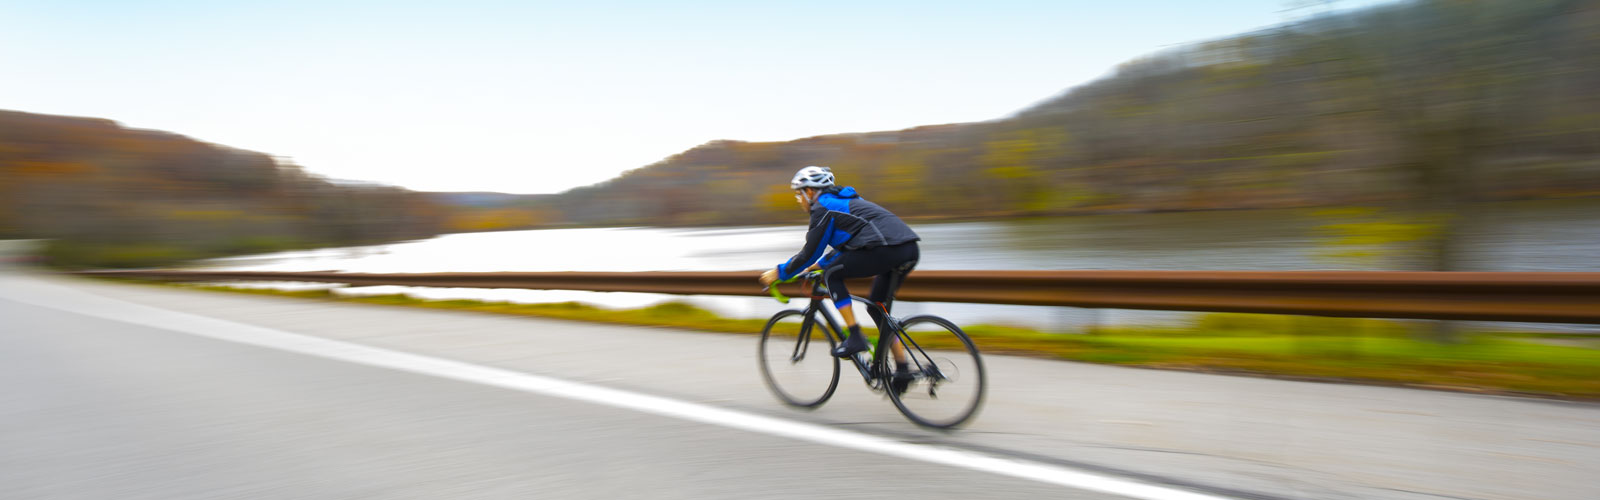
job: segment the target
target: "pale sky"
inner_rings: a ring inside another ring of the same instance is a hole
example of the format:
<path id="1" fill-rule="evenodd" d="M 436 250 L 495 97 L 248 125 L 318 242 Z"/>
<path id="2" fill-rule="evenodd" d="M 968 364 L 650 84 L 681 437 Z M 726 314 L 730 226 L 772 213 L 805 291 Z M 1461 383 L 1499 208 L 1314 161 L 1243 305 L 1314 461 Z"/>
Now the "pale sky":
<path id="1" fill-rule="evenodd" d="M 327 177 L 381 182 L 420 190 L 552 193 L 604 180 L 712 140 L 778 141 L 831 133 L 875 131 L 999 118 L 1110 72 L 1117 64 L 1177 45 L 1263 28 L 1307 14 L 1306 0 L 942 1 L 530 1 L 526 0 L 372 1 L 38 1 L 0 0 L 0 109 L 96 117 L 283 157 Z M 1379 3 L 1339 2 L 1341 8 Z"/>

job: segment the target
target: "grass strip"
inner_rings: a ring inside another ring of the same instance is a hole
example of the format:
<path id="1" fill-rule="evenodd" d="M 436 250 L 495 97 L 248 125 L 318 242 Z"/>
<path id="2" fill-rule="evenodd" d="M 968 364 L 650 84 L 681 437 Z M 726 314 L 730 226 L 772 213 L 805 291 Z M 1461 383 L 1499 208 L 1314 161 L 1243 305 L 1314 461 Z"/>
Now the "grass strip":
<path id="1" fill-rule="evenodd" d="M 1379 320 L 1224 314 L 1208 314 L 1188 327 L 1121 327 L 1101 329 L 1095 336 L 1047 333 L 1025 328 L 981 324 L 962 327 L 984 353 L 1013 355 L 1151 368 L 1401 386 L 1483 393 L 1510 394 L 1569 399 L 1600 400 L 1600 348 L 1540 343 L 1535 335 L 1479 333 L 1452 345 L 1420 340 L 1403 323 Z M 185 288 L 358 303 L 481 312 L 606 323 L 668 327 L 711 332 L 755 334 L 766 324 L 764 319 L 728 319 L 684 302 L 668 302 L 638 309 L 614 310 L 576 302 L 532 304 L 470 300 L 430 300 L 401 295 L 342 295 L 326 289 L 294 291 L 268 289 L 166 284 Z"/>

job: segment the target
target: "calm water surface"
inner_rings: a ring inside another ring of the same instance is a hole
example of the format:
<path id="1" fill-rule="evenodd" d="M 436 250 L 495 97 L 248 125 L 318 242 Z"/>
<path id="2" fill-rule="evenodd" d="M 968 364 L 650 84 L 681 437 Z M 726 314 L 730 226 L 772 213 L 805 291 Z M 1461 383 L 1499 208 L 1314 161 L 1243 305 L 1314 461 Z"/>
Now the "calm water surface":
<path id="1" fill-rule="evenodd" d="M 1104 215 L 991 222 L 912 224 L 923 239 L 921 269 L 961 270 L 1004 269 L 1027 270 L 1084 269 L 1179 270 L 1404 269 L 1404 253 L 1389 247 L 1369 247 L 1387 258 L 1357 260 L 1327 256 L 1336 249 L 1319 227 L 1336 221 L 1308 210 Z M 266 254 L 210 260 L 205 266 L 218 269 L 272 271 L 335 271 L 389 273 L 531 271 L 661 271 L 752 270 L 752 289 L 757 271 L 784 261 L 803 245 L 803 226 L 784 227 L 563 229 L 445 235 L 425 240 L 383 245 Z M 1492 271 L 1596 271 L 1600 256 L 1600 203 L 1593 201 L 1497 204 L 1475 227 L 1465 261 L 1468 269 Z M 466 298 L 526 302 L 581 301 L 609 307 L 637 307 L 669 300 L 684 300 L 733 317 L 765 317 L 783 307 L 769 299 L 722 297 L 674 297 L 654 294 L 393 287 L 342 288 L 341 293 L 405 293 L 426 298 Z M 955 304 L 901 304 L 896 313 L 936 312 L 959 322 L 1017 324 L 1070 332 L 1090 323 L 1173 323 L 1189 317 L 1191 313 Z"/>

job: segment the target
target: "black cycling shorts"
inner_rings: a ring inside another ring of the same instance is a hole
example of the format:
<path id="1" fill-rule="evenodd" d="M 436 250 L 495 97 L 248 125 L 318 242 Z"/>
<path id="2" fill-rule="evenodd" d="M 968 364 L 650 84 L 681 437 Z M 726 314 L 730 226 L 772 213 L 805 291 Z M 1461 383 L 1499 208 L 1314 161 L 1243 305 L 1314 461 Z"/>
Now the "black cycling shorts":
<path id="1" fill-rule="evenodd" d="M 906 243 L 841 252 L 838 258 L 824 270 L 823 278 L 837 307 L 844 310 L 851 302 L 844 280 L 850 278 L 875 277 L 869 299 L 884 306 L 885 312 L 889 309 L 894 295 L 904 278 L 917 265 L 919 258 L 919 248 L 916 241 Z M 877 319 L 877 309 L 869 306 L 869 312 Z"/>

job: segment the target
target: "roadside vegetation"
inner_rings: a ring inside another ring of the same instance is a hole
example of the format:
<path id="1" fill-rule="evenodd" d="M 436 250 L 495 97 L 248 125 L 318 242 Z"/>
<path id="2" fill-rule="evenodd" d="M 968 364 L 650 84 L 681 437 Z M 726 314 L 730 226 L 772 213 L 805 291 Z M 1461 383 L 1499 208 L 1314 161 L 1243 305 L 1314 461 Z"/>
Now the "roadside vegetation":
<path id="1" fill-rule="evenodd" d="M 1404 386 L 1445 390 L 1591 400 L 1600 400 L 1600 339 L 1578 336 L 1557 336 L 1523 332 L 1475 332 L 1446 345 L 1426 339 L 1426 325 L 1386 320 L 1215 313 L 1201 315 L 1189 325 L 1101 327 L 1093 335 L 1053 333 L 1018 327 L 977 324 L 963 327 L 985 354 L 1002 354 L 1151 368 Z M 215 286 L 167 285 L 208 290 L 370 304 L 456 310 L 754 335 L 766 324 L 764 319 L 730 319 L 685 303 L 670 302 L 637 309 L 617 310 L 578 303 L 526 304 L 464 300 L 426 300 L 403 295 L 342 295 L 326 289 L 295 291 Z"/>

